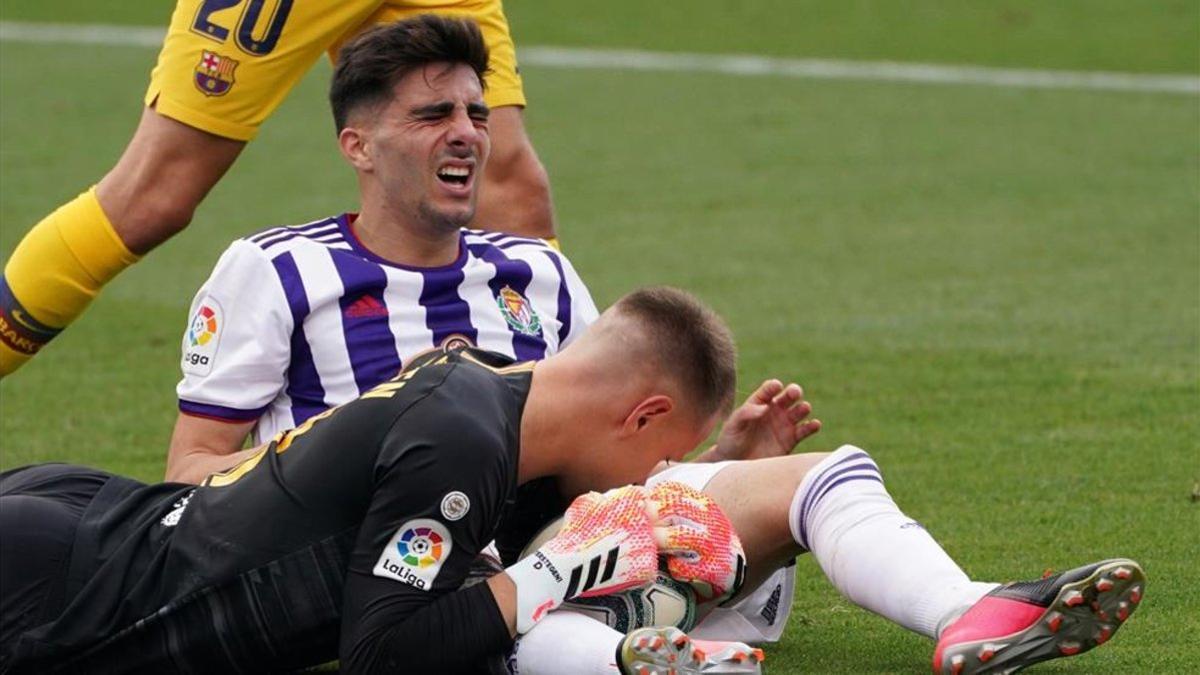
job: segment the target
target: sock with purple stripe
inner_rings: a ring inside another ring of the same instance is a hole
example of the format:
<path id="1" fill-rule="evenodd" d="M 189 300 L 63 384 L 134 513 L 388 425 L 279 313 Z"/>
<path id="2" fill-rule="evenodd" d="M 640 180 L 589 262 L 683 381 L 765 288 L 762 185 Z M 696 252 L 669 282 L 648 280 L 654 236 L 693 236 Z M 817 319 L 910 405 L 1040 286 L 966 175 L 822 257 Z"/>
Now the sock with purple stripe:
<path id="1" fill-rule="evenodd" d="M 812 553 L 834 586 L 848 599 L 911 630 L 934 638 L 954 619 L 997 585 L 971 581 L 922 526 L 901 512 L 885 488 L 879 468 L 865 450 L 847 445 L 838 449 L 809 472 L 794 495 L 789 514 L 791 532 L 798 543 Z"/>

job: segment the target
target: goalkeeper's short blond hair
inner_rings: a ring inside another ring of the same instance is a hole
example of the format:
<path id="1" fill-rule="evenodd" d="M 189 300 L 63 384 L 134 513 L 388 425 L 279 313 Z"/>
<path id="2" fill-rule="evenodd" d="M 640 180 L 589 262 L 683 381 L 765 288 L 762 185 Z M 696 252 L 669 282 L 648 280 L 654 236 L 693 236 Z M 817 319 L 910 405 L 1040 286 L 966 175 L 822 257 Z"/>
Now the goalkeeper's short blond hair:
<path id="1" fill-rule="evenodd" d="M 613 305 L 611 311 L 636 323 L 640 330 L 646 357 L 667 376 L 674 379 L 701 419 L 706 419 L 717 413 L 729 413 L 735 397 L 737 349 L 730 330 L 722 318 L 696 297 L 685 291 L 670 286 L 655 286 L 640 289 L 624 296 Z"/>

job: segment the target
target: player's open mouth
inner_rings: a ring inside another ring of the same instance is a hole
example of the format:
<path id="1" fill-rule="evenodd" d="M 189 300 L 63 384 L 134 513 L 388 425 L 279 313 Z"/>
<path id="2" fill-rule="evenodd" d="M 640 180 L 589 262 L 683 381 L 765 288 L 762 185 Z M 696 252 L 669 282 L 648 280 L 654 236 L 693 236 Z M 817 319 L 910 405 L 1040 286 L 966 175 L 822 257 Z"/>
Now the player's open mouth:
<path id="1" fill-rule="evenodd" d="M 474 171 L 473 164 L 455 162 L 457 163 L 446 164 L 438 168 L 436 175 L 439 181 L 444 185 L 455 191 L 465 190 L 469 188 L 471 184 Z"/>

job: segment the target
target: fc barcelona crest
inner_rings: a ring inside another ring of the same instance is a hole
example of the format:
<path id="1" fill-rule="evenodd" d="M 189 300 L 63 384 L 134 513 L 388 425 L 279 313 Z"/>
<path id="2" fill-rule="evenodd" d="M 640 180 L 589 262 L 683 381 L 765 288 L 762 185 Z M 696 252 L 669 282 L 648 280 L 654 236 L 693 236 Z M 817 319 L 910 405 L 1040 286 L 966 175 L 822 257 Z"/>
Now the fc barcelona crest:
<path id="1" fill-rule="evenodd" d="M 195 69 L 194 81 L 198 89 L 207 96 L 221 96 L 228 92 L 235 82 L 234 73 L 239 63 L 237 60 L 204 49 L 201 58 Z"/>
<path id="2" fill-rule="evenodd" d="M 501 290 L 497 299 L 497 303 L 509 326 L 513 329 L 523 334 L 535 336 L 541 334 L 541 325 L 539 317 L 526 298 L 506 284 Z"/>

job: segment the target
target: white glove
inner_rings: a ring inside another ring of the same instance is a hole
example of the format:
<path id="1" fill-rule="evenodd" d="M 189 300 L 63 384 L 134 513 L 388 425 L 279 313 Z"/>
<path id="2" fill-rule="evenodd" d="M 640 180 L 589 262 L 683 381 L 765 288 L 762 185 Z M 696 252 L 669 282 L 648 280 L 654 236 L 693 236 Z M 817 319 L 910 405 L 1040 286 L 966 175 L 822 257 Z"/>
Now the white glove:
<path id="1" fill-rule="evenodd" d="M 517 596 L 517 633 L 526 633 L 549 611 L 574 597 L 604 595 L 646 585 L 654 579 L 657 569 L 657 549 L 646 500 L 646 489 L 638 486 L 627 486 L 601 494 L 593 492 L 578 497 L 566 511 L 563 526 L 555 536 L 530 555 L 505 570 L 516 586 Z"/>
<path id="2" fill-rule="evenodd" d="M 661 553 L 667 557 L 667 569 L 672 578 L 692 585 L 700 602 L 722 601 L 736 594 L 744 580 L 746 561 L 741 541 L 728 518 L 711 497 L 685 484 L 674 481 L 664 481 L 655 485 L 649 496 L 651 507 L 655 514 L 655 537 Z"/>

